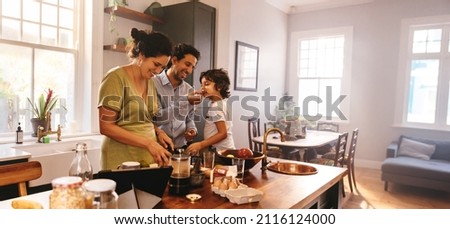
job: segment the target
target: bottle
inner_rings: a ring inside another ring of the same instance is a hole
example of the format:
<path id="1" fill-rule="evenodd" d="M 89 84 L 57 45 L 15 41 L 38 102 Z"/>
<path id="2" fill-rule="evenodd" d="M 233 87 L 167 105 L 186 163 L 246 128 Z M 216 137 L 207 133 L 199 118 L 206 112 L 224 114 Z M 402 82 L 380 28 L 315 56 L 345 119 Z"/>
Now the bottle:
<path id="1" fill-rule="evenodd" d="M 49 209 L 86 209 L 86 202 L 85 193 L 82 187 L 82 182 L 83 182 L 81 178 L 77 176 L 66 176 L 62 177 L 56 178 L 52 180 L 52 185 L 53 189 L 49 197 L 50 202 L 49 203 Z"/>
<path id="2" fill-rule="evenodd" d="M 20 125 L 20 121 L 18 124 L 18 126 L 16 132 L 16 144 L 22 144 L 23 142 L 23 132 Z"/>
<path id="3" fill-rule="evenodd" d="M 75 155 L 71 164 L 69 172 L 69 176 L 78 176 L 82 178 L 83 182 L 94 179 L 93 178 L 93 170 L 90 162 L 87 156 L 87 148 L 86 143 L 76 143 Z"/>
<path id="4" fill-rule="evenodd" d="M 118 209 L 118 196 L 115 190 L 116 186 L 116 182 L 112 180 L 108 179 L 93 179 L 95 180 L 86 181 L 83 185 L 86 191 L 86 196 L 87 200 L 92 201 L 92 209 Z"/>

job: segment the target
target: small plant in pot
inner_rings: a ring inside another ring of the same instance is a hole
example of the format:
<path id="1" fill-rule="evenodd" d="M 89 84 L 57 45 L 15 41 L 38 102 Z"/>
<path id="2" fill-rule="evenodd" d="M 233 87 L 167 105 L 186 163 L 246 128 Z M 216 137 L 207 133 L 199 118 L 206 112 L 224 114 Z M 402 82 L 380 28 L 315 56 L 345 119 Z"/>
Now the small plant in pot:
<path id="1" fill-rule="evenodd" d="M 40 126 L 44 128 L 43 132 L 44 131 L 48 131 L 47 130 L 50 126 L 50 121 L 51 112 L 55 106 L 58 101 L 57 95 L 56 97 L 50 87 L 46 93 L 48 95 L 44 98 L 44 94 L 41 94 L 38 99 L 38 103 L 33 103 L 30 98 L 27 98 L 30 105 L 31 105 L 33 114 L 33 118 L 31 120 L 33 131 L 32 136 L 35 137 L 37 136 L 37 127 Z M 67 109 L 64 106 L 63 109 Z"/>

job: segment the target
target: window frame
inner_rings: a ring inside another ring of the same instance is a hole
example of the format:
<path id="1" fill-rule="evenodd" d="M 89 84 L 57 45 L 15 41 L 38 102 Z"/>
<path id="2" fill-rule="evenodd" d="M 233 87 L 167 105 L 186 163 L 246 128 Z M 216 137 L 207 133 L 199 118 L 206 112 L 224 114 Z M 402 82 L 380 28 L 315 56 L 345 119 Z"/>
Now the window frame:
<path id="1" fill-rule="evenodd" d="M 398 73 L 395 116 L 394 121 L 394 126 L 422 129 L 450 131 L 450 127 L 447 123 L 447 114 L 450 98 L 449 99 L 450 77 L 450 55 L 449 48 L 450 42 L 449 38 L 450 34 L 450 15 L 403 19 L 401 25 Z M 435 59 L 439 60 L 439 68 L 436 103 L 435 119 L 434 123 L 430 123 L 408 122 L 408 106 L 410 89 L 409 85 L 411 78 L 411 62 L 414 60 L 426 60 L 428 59 Z M 441 52 L 437 53 L 412 53 L 413 35 L 415 30 L 433 29 L 434 28 L 443 28 L 442 33 Z"/>
<path id="2" fill-rule="evenodd" d="M 352 75 L 351 74 L 352 58 L 353 36 L 353 26 L 345 26 L 343 27 L 339 27 L 314 30 L 296 31 L 291 33 L 290 52 L 289 83 L 289 90 L 294 98 L 298 107 L 302 110 L 303 101 L 299 101 L 298 94 L 299 77 L 297 76 L 298 56 L 301 54 L 297 52 L 298 48 L 298 41 L 301 39 L 312 39 L 322 37 L 326 37 L 342 35 L 344 36 L 343 70 L 342 75 L 341 82 L 340 95 L 344 95 L 345 97 L 339 105 L 339 109 L 341 110 L 345 117 L 344 119 L 334 116 L 330 117 L 326 117 L 326 114 L 321 114 L 322 116 L 320 120 L 324 120 L 342 123 L 348 123 L 350 119 L 350 92 Z M 326 99 L 322 99 L 324 104 L 325 100 Z"/>
<path id="3" fill-rule="evenodd" d="M 93 38 L 87 36 L 85 30 L 89 30 L 93 23 L 88 23 L 88 21 L 92 21 L 89 16 L 87 21 L 86 18 L 86 13 L 92 13 L 93 7 L 102 5 L 99 3 L 90 3 L 83 0 L 75 0 L 75 9 L 77 12 L 74 17 L 74 23 L 79 25 L 73 29 L 74 37 L 74 43 L 72 48 L 66 48 L 58 46 L 50 46 L 34 43 L 10 40 L 0 38 L 0 41 L 5 44 L 12 45 L 16 45 L 33 49 L 40 49 L 52 51 L 61 51 L 66 53 L 70 53 L 74 55 L 74 84 L 72 88 L 72 96 L 74 97 L 72 114 L 68 116 L 66 128 L 63 128 L 64 136 L 84 134 L 91 132 L 94 125 L 91 123 L 93 119 L 91 116 L 87 116 L 86 113 L 92 114 L 84 111 L 90 110 L 92 105 L 91 98 L 92 94 L 91 90 L 92 80 L 92 65 L 85 62 L 87 55 L 91 55 L 92 51 L 91 47 L 86 47 L 85 39 L 91 40 Z M 6 142 L 14 136 L 15 136 L 14 129 L 13 132 L 6 132 L 0 133 L 0 140 Z M 33 130 L 28 130 L 24 132 L 24 136 L 28 137 Z M 69 130 L 74 124 L 77 128 L 77 133 L 73 130 Z M 34 70 L 32 70 L 32 77 L 34 77 Z M 34 88 L 30 92 L 34 95 Z M 42 21 L 38 23 L 42 26 Z M 33 62 L 35 57 L 31 57 Z M 31 99 L 35 101 L 36 97 Z M 98 14 L 101 16 L 104 14 Z"/>

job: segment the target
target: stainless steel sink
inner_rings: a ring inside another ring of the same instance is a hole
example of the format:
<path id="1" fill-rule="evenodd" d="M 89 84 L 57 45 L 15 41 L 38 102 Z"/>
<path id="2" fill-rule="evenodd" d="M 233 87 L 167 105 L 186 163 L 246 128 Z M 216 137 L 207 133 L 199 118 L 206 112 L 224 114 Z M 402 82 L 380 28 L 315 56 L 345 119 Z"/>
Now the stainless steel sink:
<path id="1" fill-rule="evenodd" d="M 317 173 L 318 172 L 316 168 L 312 166 L 297 163 L 289 162 L 272 162 L 267 165 L 267 169 L 274 172 L 291 175 L 312 175 Z"/>

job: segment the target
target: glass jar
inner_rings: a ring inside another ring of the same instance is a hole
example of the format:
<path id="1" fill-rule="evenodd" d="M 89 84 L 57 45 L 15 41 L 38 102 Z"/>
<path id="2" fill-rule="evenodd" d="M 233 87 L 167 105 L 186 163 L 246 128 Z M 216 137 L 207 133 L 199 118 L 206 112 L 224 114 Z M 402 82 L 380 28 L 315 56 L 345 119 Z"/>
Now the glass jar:
<path id="1" fill-rule="evenodd" d="M 82 209 L 86 208 L 86 203 L 85 194 L 82 185 L 83 181 L 81 177 L 75 176 L 67 176 L 65 177 L 60 177 L 52 180 L 52 185 L 53 189 L 50 195 L 50 199 L 49 208 L 52 209 Z"/>
<path id="2" fill-rule="evenodd" d="M 76 144 L 75 153 L 74 157 L 71 164 L 69 171 L 69 176 L 77 176 L 81 177 L 83 181 L 93 180 L 93 170 L 87 155 L 87 147 L 86 143 L 81 142 Z"/>
<path id="3" fill-rule="evenodd" d="M 116 182 L 112 180 L 108 179 L 96 179 L 87 181 L 83 184 L 86 191 L 86 195 L 87 199 L 92 200 L 92 209 L 118 209 L 118 196 L 115 190 L 116 186 Z"/>

